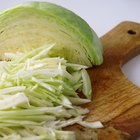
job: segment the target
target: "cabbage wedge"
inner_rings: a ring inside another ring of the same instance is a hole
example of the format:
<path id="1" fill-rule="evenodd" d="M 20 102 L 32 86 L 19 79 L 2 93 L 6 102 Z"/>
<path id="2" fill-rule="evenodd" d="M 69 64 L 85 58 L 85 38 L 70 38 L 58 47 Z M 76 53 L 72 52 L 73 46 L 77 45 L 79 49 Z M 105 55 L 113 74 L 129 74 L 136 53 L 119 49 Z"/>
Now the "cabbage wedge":
<path id="1" fill-rule="evenodd" d="M 56 43 L 56 47 L 52 49 L 49 54 L 50 57 L 62 57 L 69 61 L 68 62 L 85 65 L 89 67 L 93 65 L 97 65 L 101 64 L 103 60 L 102 53 L 102 46 L 100 41 L 95 32 L 91 28 L 84 20 L 74 13 L 60 6 L 51 3 L 45 2 L 30 2 L 23 5 L 18 6 L 12 9 L 10 9 L 0 14 L 0 50 L 1 48 L 0 56 L 5 52 L 9 51 L 13 52 L 20 51 L 25 51 L 36 48 L 43 45 L 48 44 Z"/>

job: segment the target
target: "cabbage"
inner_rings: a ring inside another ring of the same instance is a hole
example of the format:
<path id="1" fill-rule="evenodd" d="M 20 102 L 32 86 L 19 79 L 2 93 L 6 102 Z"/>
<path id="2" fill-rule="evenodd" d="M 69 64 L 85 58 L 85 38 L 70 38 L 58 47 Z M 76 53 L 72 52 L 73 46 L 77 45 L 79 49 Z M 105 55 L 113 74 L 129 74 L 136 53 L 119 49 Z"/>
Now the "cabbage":
<path id="1" fill-rule="evenodd" d="M 48 55 L 51 57 L 63 57 L 70 62 L 78 64 L 82 64 L 90 67 L 94 64 L 97 65 L 101 64 L 103 60 L 102 53 L 102 46 L 100 41 L 96 34 L 85 21 L 78 16 L 74 13 L 60 6 L 51 3 L 45 2 L 30 2 L 32 3 L 27 3 L 8 10 L 0 14 L 0 47 L 1 49 L 0 56 L 5 52 L 10 51 L 8 52 L 25 51 L 30 50 L 49 43 L 51 44 L 56 43 L 56 47 L 51 50 Z"/>
<path id="2" fill-rule="evenodd" d="M 103 61 L 102 50 L 102 46 L 100 41 L 96 34 L 86 22 L 74 13 L 60 6 L 46 2 L 30 2 L 32 3 L 27 3 L 8 10 L 0 14 L 0 54 L 1 58 L 0 67 L 0 140 L 75 140 L 75 134 L 71 131 L 64 131 L 63 128 L 76 123 L 88 128 L 102 128 L 103 126 L 100 121 L 94 122 L 88 122 L 82 120 L 89 111 L 88 109 L 80 107 L 79 105 L 87 103 L 91 101 L 92 94 L 92 90 L 90 78 L 86 70 L 85 69 L 94 65 L 100 65 Z M 79 97 L 79 92 L 82 93 L 84 98 Z"/>
<path id="3" fill-rule="evenodd" d="M 101 128 L 104 126 L 99 122 L 87 122 L 82 120 L 89 111 L 88 109 L 80 107 L 79 105 L 90 102 L 91 100 L 91 95 L 92 91 L 91 86 L 90 79 L 84 65 L 69 63 L 64 58 L 56 57 L 51 58 L 46 55 L 55 47 L 55 44 L 46 46 L 39 47 L 31 51 L 24 53 L 14 53 L 8 52 L 5 54 L 7 59 L 9 59 L 12 61 L 1 61 L 0 64 L 0 140 L 65 140 L 75 140 L 75 136 L 74 132 L 70 131 L 64 131 L 63 128 L 67 126 L 72 125 L 76 123 L 86 127 L 93 128 Z M 86 98 L 79 97 L 78 91 L 82 91 Z"/>

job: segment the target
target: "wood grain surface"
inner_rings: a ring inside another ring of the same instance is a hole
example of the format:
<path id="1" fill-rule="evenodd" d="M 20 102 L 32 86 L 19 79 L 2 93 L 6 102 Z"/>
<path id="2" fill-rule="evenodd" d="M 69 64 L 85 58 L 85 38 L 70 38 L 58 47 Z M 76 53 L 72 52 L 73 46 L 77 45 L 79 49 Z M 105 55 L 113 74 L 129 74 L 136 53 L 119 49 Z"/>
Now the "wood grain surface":
<path id="1" fill-rule="evenodd" d="M 112 126 L 115 128 L 124 132 L 126 132 L 132 136 L 140 134 L 140 88 L 135 85 L 130 81 L 127 78 L 123 73 L 120 67 L 133 57 L 140 53 L 140 24 L 132 22 L 127 21 L 121 23 L 112 30 L 106 34 L 101 38 L 104 50 L 104 63 L 100 66 L 96 66 L 88 70 L 92 82 L 93 92 L 93 98 L 91 103 L 83 105 L 91 110 L 86 119 L 88 121 L 95 121 L 99 120 L 107 126 Z"/>

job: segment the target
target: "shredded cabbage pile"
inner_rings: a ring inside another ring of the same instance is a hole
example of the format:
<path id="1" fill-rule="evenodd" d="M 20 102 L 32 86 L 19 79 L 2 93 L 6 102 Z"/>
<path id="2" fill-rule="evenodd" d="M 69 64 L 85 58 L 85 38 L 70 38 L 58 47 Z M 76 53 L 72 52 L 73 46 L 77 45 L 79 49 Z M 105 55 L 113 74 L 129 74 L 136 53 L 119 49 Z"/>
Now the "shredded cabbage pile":
<path id="1" fill-rule="evenodd" d="M 81 108 L 79 105 L 90 102 L 91 98 L 91 85 L 89 76 L 85 69 L 88 67 L 76 64 L 69 63 L 63 58 L 58 57 L 52 58 L 49 57 L 49 52 L 56 44 L 52 44 L 46 46 L 40 47 L 25 53 L 5 53 L 6 58 L 10 59 L 12 61 L 1 61 L 0 64 L 0 140 L 75 140 L 75 136 L 74 132 L 70 131 L 64 131 L 63 128 L 76 123 L 82 125 L 86 127 L 95 128 L 100 128 L 104 126 L 99 122 L 86 122 L 82 120 L 89 111 L 88 109 Z M 78 97 L 78 92 L 82 92 L 85 96 L 85 99 Z"/>

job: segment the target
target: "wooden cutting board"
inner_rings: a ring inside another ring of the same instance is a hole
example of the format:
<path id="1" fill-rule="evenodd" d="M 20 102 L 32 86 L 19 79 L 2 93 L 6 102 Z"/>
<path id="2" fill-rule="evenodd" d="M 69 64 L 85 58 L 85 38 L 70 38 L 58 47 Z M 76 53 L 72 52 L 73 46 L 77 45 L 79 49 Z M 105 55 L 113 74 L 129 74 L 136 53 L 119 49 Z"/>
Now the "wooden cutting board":
<path id="1" fill-rule="evenodd" d="M 140 88 L 135 85 L 130 81 L 127 78 L 123 73 L 121 69 L 122 65 L 132 58 L 140 53 L 140 24 L 132 22 L 123 22 L 102 37 L 101 38 L 104 50 L 104 63 L 100 66 L 96 66 L 88 70 L 92 82 L 93 92 L 93 98 L 91 103 L 83 105 L 91 110 L 86 119 L 88 121 L 95 121 L 99 120 L 104 123 L 106 127 L 111 126 L 121 131 L 126 132 L 132 136 L 140 134 Z M 115 138 L 108 138 L 108 140 L 115 140 Z"/>

